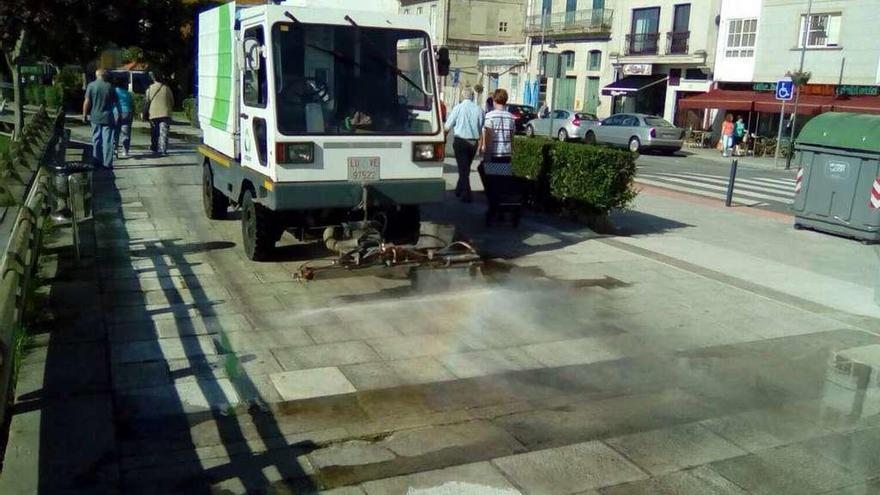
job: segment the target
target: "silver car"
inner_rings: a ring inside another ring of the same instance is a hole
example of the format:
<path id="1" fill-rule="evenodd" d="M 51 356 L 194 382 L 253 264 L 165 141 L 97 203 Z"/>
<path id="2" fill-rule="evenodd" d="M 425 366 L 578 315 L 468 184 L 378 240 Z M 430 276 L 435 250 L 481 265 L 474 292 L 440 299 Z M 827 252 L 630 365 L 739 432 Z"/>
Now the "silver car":
<path id="1" fill-rule="evenodd" d="M 526 135 L 530 137 L 538 136 L 555 137 L 562 141 L 583 139 L 589 127 L 598 122 L 594 115 L 573 110 L 556 110 L 550 111 L 544 107 L 539 113 L 538 117 L 528 122 L 525 129 Z"/>
<path id="2" fill-rule="evenodd" d="M 585 135 L 585 142 L 625 147 L 634 152 L 650 149 L 658 150 L 667 154 L 672 154 L 681 149 L 683 144 L 684 130 L 676 127 L 669 122 L 658 116 L 639 114 L 615 114 L 603 120 L 590 128 Z"/>

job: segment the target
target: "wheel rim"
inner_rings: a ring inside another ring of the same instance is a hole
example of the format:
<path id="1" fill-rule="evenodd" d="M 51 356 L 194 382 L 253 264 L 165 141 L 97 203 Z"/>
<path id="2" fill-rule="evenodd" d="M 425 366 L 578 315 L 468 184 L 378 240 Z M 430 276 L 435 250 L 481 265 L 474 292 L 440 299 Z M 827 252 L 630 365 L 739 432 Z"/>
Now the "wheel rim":
<path id="1" fill-rule="evenodd" d="M 527 133 L 529 137 L 533 137 L 534 135 L 534 130 L 532 126 L 528 126 L 527 129 Z"/>
<path id="2" fill-rule="evenodd" d="M 559 131 L 558 135 L 558 139 L 561 141 L 563 141 L 567 139 L 567 132 L 563 129 Z"/>
<path id="3" fill-rule="evenodd" d="M 639 141 L 636 139 L 632 139 L 630 142 L 630 151 L 635 152 L 637 152 L 639 148 Z"/>
<path id="4" fill-rule="evenodd" d="M 595 136 L 593 133 L 589 133 L 587 136 L 587 142 L 591 144 L 595 144 L 596 140 Z"/>

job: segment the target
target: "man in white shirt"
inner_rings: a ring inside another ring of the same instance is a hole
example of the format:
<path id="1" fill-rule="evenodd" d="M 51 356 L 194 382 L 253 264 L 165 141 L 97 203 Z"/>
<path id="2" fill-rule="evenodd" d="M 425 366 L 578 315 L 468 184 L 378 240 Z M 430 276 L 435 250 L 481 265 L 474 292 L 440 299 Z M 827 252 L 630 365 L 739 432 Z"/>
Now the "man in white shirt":
<path id="1" fill-rule="evenodd" d="M 458 167 L 459 177 L 456 189 L 456 196 L 460 197 L 464 202 L 470 202 L 472 194 L 470 184 L 471 165 L 476 154 L 480 136 L 483 128 L 484 120 L 482 109 L 473 101 L 474 93 L 472 88 L 463 88 L 462 93 L 462 101 L 454 107 L 445 125 L 446 132 L 452 131 L 454 135 L 453 148 Z"/>

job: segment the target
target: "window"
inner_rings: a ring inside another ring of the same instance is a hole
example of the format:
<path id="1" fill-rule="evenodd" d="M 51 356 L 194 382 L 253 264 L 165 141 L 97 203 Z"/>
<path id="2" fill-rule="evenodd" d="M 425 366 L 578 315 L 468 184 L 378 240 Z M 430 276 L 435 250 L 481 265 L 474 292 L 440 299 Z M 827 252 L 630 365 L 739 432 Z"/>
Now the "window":
<path id="1" fill-rule="evenodd" d="M 417 7 L 416 12 L 417 15 L 422 15 L 423 13 L 423 8 L 421 7 Z"/>
<path id="2" fill-rule="evenodd" d="M 519 74 L 516 72 L 511 72 L 509 75 L 509 92 L 510 100 L 514 101 L 518 101 L 517 95 L 518 97 L 519 81 Z"/>
<path id="3" fill-rule="evenodd" d="M 542 2 L 541 15 L 545 15 L 545 16 L 550 14 L 552 9 L 552 0 L 542 0 Z"/>
<path id="4" fill-rule="evenodd" d="M 259 26 L 245 30 L 245 40 L 243 46 L 246 63 L 242 78 L 243 89 L 242 90 L 243 102 L 246 106 L 257 107 L 265 107 L 267 100 L 267 90 L 266 65 L 262 50 L 264 43 L 264 37 L 263 28 Z"/>
<path id="5" fill-rule="evenodd" d="M 727 45 L 726 47 L 725 56 L 729 58 L 748 57 L 753 57 L 756 39 L 757 23 L 757 19 L 729 19 L 728 24 Z"/>
<path id="6" fill-rule="evenodd" d="M 504 21 L 500 21 L 502 22 L 499 22 L 499 32 L 505 33 L 508 32 L 508 23 Z"/>
<path id="7" fill-rule="evenodd" d="M 570 70 L 574 68 L 575 60 L 575 51 L 565 51 L 560 54 L 560 61 L 566 70 Z"/>
<path id="8" fill-rule="evenodd" d="M 601 51 L 597 50 L 593 50 L 589 52 L 588 65 L 588 70 L 595 71 L 600 70 L 601 66 Z"/>
<path id="9" fill-rule="evenodd" d="M 410 10 L 411 9 L 407 8 L 403 10 L 404 15 L 408 15 L 410 14 Z"/>
<path id="10" fill-rule="evenodd" d="M 807 48 L 815 48 L 838 47 L 841 16 L 838 12 L 835 14 L 814 14 L 809 17 L 809 23 L 806 15 L 802 16 L 797 46 L 803 48 L 805 35 Z"/>

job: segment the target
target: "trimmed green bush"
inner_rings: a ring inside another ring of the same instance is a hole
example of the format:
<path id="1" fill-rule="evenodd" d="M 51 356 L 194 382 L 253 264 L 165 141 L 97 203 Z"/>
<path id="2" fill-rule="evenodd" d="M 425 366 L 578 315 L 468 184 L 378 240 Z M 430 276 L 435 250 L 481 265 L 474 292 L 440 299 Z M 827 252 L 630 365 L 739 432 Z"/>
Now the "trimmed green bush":
<path id="1" fill-rule="evenodd" d="M 191 97 L 183 100 L 182 103 L 182 107 L 185 114 L 190 123 L 194 127 L 198 127 L 198 117 L 196 113 L 196 102 L 195 98 Z"/>
<path id="2" fill-rule="evenodd" d="M 554 143 L 550 150 L 550 158 L 552 165 L 550 176 L 550 188 L 552 196 L 566 205 L 589 214 L 603 214 L 615 208 L 623 208 L 629 205 L 637 194 L 633 186 L 636 171 L 635 160 L 637 155 L 628 151 L 599 146 L 564 143 Z"/>
<path id="3" fill-rule="evenodd" d="M 532 180 L 532 205 L 542 210 L 558 210 L 562 208 L 572 213 L 581 213 L 591 215 L 604 215 L 612 209 L 626 207 L 636 195 L 633 185 L 635 174 L 635 154 L 628 151 L 598 146 L 553 141 L 545 139 L 525 138 L 517 137 L 514 142 L 512 167 L 514 175 Z"/>
<path id="4" fill-rule="evenodd" d="M 59 85 L 54 85 L 44 87 L 44 99 L 46 107 L 54 109 L 61 107 L 63 103 L 64 89 Z"/>

